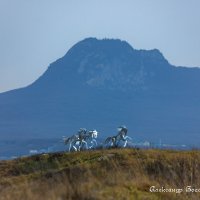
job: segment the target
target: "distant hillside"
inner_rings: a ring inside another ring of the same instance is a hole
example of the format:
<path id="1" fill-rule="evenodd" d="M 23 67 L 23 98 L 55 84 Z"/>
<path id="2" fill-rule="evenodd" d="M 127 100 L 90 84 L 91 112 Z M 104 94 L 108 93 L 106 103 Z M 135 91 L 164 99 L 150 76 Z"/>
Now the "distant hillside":
<path id="1" fill-rule="evenodd" d="M 196 151 L 181 152 L 177 151 L 151 150 L 121 149 L 90 151 L 71 153 L 61 153 L 40 155 L 9 161 L 0 161 L 0 199 L 7 200 L 34 200 L 38 199 L 53 200 L 63 199 L 72 200 L 103 200 L 107 199 L 126 200 L 161 200 L 174 200 L 178 199 L 183 200 L 190 199 L 194 200 L 200 198 L 200 192 L 190 192 L 186 193 L 186 186 L 199 189 L 200 181 L 200 154 Z M 155 188 L 176 189 L 182 189 L 182 192 L 152 192 L 149 191 L 151 186 L 155 186 Z"/>
<path id="2" fill-rule="evenodd" d="M 67 52 L 65 56 L 52 63 L 41 77 L 28 87 L 0 94 L 0 139 L 19 138 L 50 138 L 59 137 L 73 134 L 78 128 L 83 127 L 99 130 L 101 138 L 111 134 L 115 134 L 117 125 L 125 124 L 129 129 L 129 134 L 136 140 L 148 140 L 154 142 L 162 141 L 168 143 L 185 143 L 194 145 L 199 145 L 200 137 L 200 128 L 199 124 L 200 120 L 200 68 L 175 67 L 169 63 L 159 50 L 137 50 L 132 47 L 125 41 L 110 39 L 99 40 L 94 38 L 88 38 L 77 43 Z"/>

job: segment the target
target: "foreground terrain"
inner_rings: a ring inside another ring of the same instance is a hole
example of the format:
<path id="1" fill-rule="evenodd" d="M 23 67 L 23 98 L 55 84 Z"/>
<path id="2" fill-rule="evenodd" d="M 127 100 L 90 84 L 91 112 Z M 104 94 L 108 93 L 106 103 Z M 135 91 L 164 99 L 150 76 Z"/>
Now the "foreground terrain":
<path id="1" fill-rule="evenodd" d="M 139 199 L 143 200 L 158 199 L 200 199 L 200 192 L 185 192 L 185 187 L 190 186 L 200 188 L 200 152 L 196 151 L 186 151 L 148 150 L 126 149 L 112 149 L 108 150 L 100 150 L 69 153 L 58 153 L 38 155 L 30 157 L 26 157 L 10 161 L 0 161 L 0 199 L 11 200 L 38 200 L 42 199 L 53 200 L 77 200 L 82 199 L 86 200 L 123 199 Z M 171 192 L 159 192 L 155 193 L 149 192 L 151 186 L 170 188 L 183 188 L 183 192 L 179 193 Z"/>

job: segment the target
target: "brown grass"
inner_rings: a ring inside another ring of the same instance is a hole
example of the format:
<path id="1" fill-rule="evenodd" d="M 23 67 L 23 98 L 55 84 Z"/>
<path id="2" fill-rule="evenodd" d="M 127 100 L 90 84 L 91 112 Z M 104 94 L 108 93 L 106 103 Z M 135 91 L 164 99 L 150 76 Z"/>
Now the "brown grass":
<path id="1" fill-rule="evenodd" d="M 149 192 L 150 186 L 154 185 L 158 187 L 183 188 L 190 185 L 200 189 L 200 152 L 196 151 L 189 151 L 185 152 L 179 151 L 155 150 L 118 149 L 117 149 L 112 149 L 108 150 L 104 150 L 88 151 L 72 153 L 59 153 L 40 155 L 24 158 L 17 159 L 12 161 L 0 161 L 0 199 L 7 200 L 38 200 L 42 199 L 47 200 L 105 200 L 123 199 L 126 200 L 139 199 L 137 200 L 170 199 L 200 199 L 200 193 L 188 193 L 184 192 L 180 194 L 172 193 L 153 193 Z"/>

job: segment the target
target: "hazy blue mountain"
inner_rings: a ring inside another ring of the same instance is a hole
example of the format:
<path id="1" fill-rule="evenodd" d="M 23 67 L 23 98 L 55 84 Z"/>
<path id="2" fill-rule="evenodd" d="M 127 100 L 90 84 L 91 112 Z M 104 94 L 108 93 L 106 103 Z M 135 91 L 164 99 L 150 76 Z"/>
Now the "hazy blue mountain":
<path id="1" fill-rule="evenodd" d="M 95 128 L 100 131 L 101 137 L 114 134 L 118 125 L 125 124 L 129 129 L 129 134 L 137 140 L 147 140 L 157 142 L 161 139 L 163 142 L 174 143 L 184 143 L 198 145 L 200 140 L 200 69 L 196 68 L 176 67 L 170 64 L 164 57 L 160 51 L 156 49 L 150 50 L 137 50 L 132 47 L 125 41 L 110 39 L 98 40 L 94 38 L 88 38 L 76 44 L 69 50 L 65 56 L 52 63 L 41 77 L 28 87 L 7 92 L 0 94 L 0 139 L 19 138 L 50 138 L 59 137 L 72 134 L 77 131 L 80 127 L 85 127 L 91 129 Z"/>

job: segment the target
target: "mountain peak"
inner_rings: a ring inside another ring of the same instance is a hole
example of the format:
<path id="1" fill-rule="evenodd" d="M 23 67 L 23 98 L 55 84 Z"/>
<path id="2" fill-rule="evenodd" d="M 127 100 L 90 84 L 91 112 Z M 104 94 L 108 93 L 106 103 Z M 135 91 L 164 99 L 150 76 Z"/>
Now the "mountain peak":
<path id="1" fill-rule="evenodd" d="M 47 72 L 39 80 L 45 80 L 49 83 L 50 82 L 55 85 L 61 83 L 58 85 L 77 84 L 101 88 L 124 90 L 130 89 L 134 91 L 143 88 L 147 88 L 147 80 L 156 76 L 159 76 L 158 72 L 169 68 L 169 64 L 162 54 L 158 49 L 148 50 L 135 50 L 128 42 L 118 39 L 107 39 L 87 38 L 75 44 L 67 53 L 64 57 L 51 64 Z"/>
<path id="2" fill-rule="evenodd" d="M 127 42 L 119 39 L 110 39 L 106 38 L 102 39 L 99 39 L 91 37 L 80 41 L 73 46 L 72 47 L 67 53 L 66 55 L 69 54 L 78 53 L 81 49 L 81 51 L 85 51 L 104 52 L 109 54 L 122 53 L 123 51 L 127 52 L 128 50 L 129 52 L 133 51 L 133 47 Z"/>
<path id="3" fill-rule="evenodd" d="M 112 38 L 108 38 L 98 39 L 94 37 L 89 37 L 87 38 L 86 38 L 82 40 L 75 44 L 78 44 L 76 45 L 84 44 L 93 45 L 91 44 L 95 45 L 93 44 L 100 45 L 114 45 L 123 46 L 123 47 L 125 46 L 130 48 L 133 49 L 132 47 L 127 41 L 123 40 L 117 38 L 117 39 Z"/>

